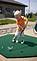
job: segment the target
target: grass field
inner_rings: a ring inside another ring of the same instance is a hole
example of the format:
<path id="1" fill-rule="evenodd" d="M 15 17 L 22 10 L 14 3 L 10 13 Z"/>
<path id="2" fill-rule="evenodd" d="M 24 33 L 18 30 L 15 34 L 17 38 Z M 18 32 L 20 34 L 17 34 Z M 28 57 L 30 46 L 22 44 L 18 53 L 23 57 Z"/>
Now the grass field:
<path id="1" fill-rule="evenodd" d="M 36 21 L 36 17 L 34 15 L 30 18 L 28 18 L 28 20 L 33 22 Z"/>
<path id="2" fill-rule="evenodd" d="M 0 20 L 0 25 L 11 24 L 13 24 L 17 22 L 15 20 L 7 19 L 2 20 L 4 19 Z"/>
<path id="3" fill-rule="evenodd" d="M 36 19 L 32 17 L 33 18 L 28 18 L 28 20 L 34 22 Z"/>

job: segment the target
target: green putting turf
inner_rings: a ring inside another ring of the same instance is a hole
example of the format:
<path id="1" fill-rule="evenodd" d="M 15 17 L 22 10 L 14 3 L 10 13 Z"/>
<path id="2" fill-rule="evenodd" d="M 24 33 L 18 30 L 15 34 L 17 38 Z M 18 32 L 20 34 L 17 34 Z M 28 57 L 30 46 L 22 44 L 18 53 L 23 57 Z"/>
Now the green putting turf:
<path id="1" fill-rule="evenodd" d="M 8 34 L 4 36 L 1 36 L 0 39 L 0 54 L 4 55 L 4 56 L 9 58 L 14 57 L 24 57 L 37 56 L 37 38 L 35 37 L 33 37 L 25 35 L 23 37 L 19 38 L 19 42 L 18 43 L 14 42 L 13 44 L 12 40 L 14 36 L 13 34 Z M 22 45 L 21 43 L 23 39 L 24 43 Z"/>

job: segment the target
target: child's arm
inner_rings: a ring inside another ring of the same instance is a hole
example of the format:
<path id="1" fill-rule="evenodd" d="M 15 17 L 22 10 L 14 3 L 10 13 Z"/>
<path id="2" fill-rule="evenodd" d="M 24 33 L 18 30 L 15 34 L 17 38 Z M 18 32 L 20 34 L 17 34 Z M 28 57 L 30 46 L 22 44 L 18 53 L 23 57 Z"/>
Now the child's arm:
<path id="1" fill-rule="evenodd" d="M 23 29 L 26 28 L 26 27 L 28 23 L 28 19 L 26 18 L 24 18 L 25 22 Z"/>
<path id="2" fill-rule="evenodd" d="M 25 25 L 27 25 L 28 21 L 28 20 L 25 16 L 24 21 L 25 19 Z"/>
<path id="3" fill-rule="evenodd" d="M 26 17 L 26 21 L 22 31 L 21 30 L 20 36 L 26 27 L 28 23 L 28 19 Z"/>
<path id="4" fill-rule="evenodd" d="M 19 28 L 21 28 L 21 32 L 23 32 L 26 27 L 28 23 L 28 19 L 25 17 L 24 19 L 25 23 L 23 27 L 19 25 L 18 24 Z"/>

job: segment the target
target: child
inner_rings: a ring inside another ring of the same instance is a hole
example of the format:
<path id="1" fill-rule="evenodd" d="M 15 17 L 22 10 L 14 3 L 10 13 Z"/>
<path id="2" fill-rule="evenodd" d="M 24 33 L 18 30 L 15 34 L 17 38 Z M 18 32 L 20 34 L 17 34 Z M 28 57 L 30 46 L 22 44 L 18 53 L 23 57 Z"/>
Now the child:
<path id="1" fill-rule="evenodd" d="M 18 11 L 15 11 L 14 15 L 17 20 L 16 19 L 17 29 L 15 35 L 15 36 L 12 41 L 13 41 L 14 43 L 15 39 L 19 39 L 19 36 L 24 27 L 27 25 L 28 21 L 28 19 L 26 17 L 22 16 L 21 15 L 21 11 L 17 10 Z M 22 32 L 22 35 L 24 35 L 24 32 Z"/>

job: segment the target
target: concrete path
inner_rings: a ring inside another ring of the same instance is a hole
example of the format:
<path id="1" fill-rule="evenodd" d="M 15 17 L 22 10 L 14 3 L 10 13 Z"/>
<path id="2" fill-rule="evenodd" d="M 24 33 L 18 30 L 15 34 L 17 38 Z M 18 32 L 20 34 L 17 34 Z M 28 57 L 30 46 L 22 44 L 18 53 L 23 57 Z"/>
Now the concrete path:
<path id="1" fill-rule="evenodd" d="M 25 58 L 5 58 L 4 56 L 0 55 L 0 61 L 37 61 L 37 57 Z"/>
<path id="2" fill-rule="evenodd" d="M 24 32 L 24 34 L 35 37 L 37 37 L 37 31 L 36 34 L 33 30 L 35 25 L 35 22 L 28 22 L 28 25 Z"/>
<path id="3" fill-rule="evenodd" d="M 19 58 L 9 59 L 6 61 L 37 61 L 37 57 L 34 57 L 30 58 Z"/>

